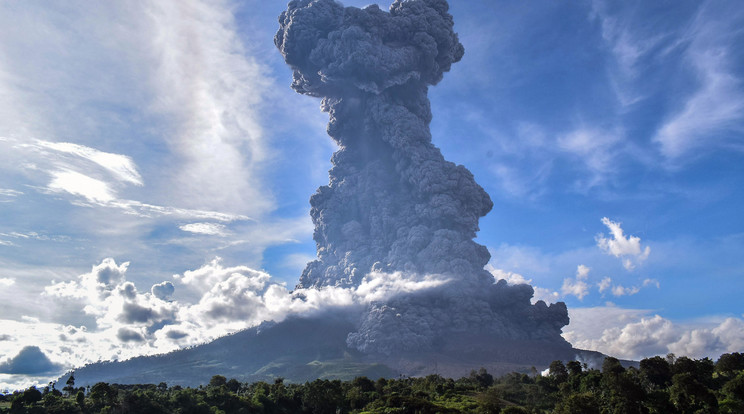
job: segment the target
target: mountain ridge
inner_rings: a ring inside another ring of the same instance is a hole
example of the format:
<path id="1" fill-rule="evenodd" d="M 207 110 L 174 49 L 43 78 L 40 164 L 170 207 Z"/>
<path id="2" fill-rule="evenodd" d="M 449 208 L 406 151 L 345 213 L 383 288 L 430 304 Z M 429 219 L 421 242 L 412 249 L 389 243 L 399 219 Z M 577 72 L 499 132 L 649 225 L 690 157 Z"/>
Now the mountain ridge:
<path id="1" fill-rule="evenodd" d="M 126 384 L 165 382 L 169 385 L 196 386 L 208 383 L 211 376 L 220 375 L 244 382 L 271 381 L 280 377 L 289 382 L 305 382 L 320 378 L 347 380 L 360 376 L 394 378 L 404 376 L 421 376 L 437 374 L 447 377 L 460 377 L 482 367 L 497 375 L 513 372 L 532 372 L 533 367 L 539 371 L 545 368 L 554 360 L 580 360 L 599 365 L 605 356 L 598 352 L 581 350 L 568 346 L 557 347 L 553 344 L 530 341 L 493 341 L 489 347 L 479 346 L 463 353 L 459 343 L 466 342 L 484 344 L 487 338 L 476 338 L 466 335 L 436 350 L 418 353 L 402 353 L 389 355 L 365 354 L 345 344 L 347 335 L 355 329 L 354 323 L 344 316 L 325 314 L 306 317 L 295 316 L 278 323 L 267 323 L 222 337 L 208 343 L 159 355 L 137 357 L 123 361 L 110 361 L 93 363 L 73 370 L 77 386 L 93 385 L 98 382 Z M 65 383 L 70 373 L 62 376 L 57 382 Z M 633 361 L 624 361 L 626 365 Z"/>

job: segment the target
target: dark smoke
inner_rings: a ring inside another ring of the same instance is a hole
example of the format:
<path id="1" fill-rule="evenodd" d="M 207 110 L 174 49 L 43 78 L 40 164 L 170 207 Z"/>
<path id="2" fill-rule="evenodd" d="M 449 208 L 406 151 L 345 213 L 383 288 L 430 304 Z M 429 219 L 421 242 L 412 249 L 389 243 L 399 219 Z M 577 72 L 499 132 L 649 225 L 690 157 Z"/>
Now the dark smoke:
<path id="1" fill-rule="evenodd" d="M 480 218 L 492 210 L 492 201 L 465 167 L 446 161 L 431 141 L 429 126 L 432 116 L 427 95 L 429 85 L 435 85 L 463 55 L 446 0 L 395 0 L 388 13 L 375 5 L 364 8 L 346 7 L 332 0 L 294 0 L 280 16 L 280 27 L 274 41 L 293 71 L 292 88 L 299 93 L 322 98 L 321 107 L 330 117 L 327 132 L 341 147 L 333 156 L 329 185 L 320 187 L 310 201 L 318 259 L 308 264 L 297 287 L 358 286 L 369 271 L 390 272 L 400 271 L 410 275 L 432 274 L 454 279 L 443 287 L 371 305 L 358 330 L 349 335 L 347 343 L 363 352 L 388 354 L 397 351 L 429 349 L 443 346 L 452 332 L 484 334 L 493 339 L 536 340 L 565 344 L 559 332 L 568 321 L 565 305 L 529 304 L 534 290 L 528 285 L 509 286 L 502 280 L 498 284 L 484 267 L 491 257 L 485 247 L 474 242 Z"/>

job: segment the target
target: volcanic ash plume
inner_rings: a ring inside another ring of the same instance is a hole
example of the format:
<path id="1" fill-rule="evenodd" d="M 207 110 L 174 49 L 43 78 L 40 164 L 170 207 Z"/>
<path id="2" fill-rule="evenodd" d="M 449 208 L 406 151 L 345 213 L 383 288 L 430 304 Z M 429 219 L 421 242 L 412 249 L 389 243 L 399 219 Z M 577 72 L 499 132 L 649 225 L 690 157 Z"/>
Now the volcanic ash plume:
<path id="1" fill-rule="evenodd" d="M 450 333 L 470 333 L 496 340 L 535 340 L 563 344 L 559 330 L 569 322 L 564 304 L 529 303 L 534 291 L 529 285 L 508 286 L 504 281 L 497 282 L 484 268 L 490 257 L 486 248 L 472 241 L 478 230 L 478 220 L 492 209 L 492 201 L 465 167 L 446 161 L 431 141 L 429 126 L 432 116 L 427 96 L 428 86 L 437 84 L 451 65 L 461 59 L 465 50 L 459 42 L 446 0 L 396 0 L 387 12 L 374 5 L 362 9 L 344 6 L 332 0 L 294 0 L 279 17 L 280 27 L 274 41 L 293 71 L 292 88 L 299 93 L 322 98 L 321 109 L 329 114 L 328 133 L 341 147 L 333 156 L 329 182 L 311 197 L 311 215 L 314 223 L 318 257 L 303 270 L 298 288 L 333 286 L 355 288 L 370 271 L 386 273 L 402 272 L 413 277 L 435 275 L 452 280 L 441 288 L 403 296 L 369 306 L 357 332 L 349 333 L 347 344 L 365 352 L 388 354 L 392 352 L 447 347 Z"/>

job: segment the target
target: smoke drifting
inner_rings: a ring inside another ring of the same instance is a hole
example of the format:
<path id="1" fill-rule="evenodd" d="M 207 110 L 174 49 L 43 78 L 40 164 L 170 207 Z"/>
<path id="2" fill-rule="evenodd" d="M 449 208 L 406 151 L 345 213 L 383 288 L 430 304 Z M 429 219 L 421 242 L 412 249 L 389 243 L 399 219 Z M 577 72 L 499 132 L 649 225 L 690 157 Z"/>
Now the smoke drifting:
<path id="1" fill-rule="evenodd" d="M 321 109 L 329 114 L 328 133 L 341 148 L 333 155 L 329 185 L 320 187 L 310 200 L 318 258 L 306 266 L 297 288 L 357 287 L 369 272 L 438 275 L 452 280 L 444 286 L 371 304 L 360 322 L 359 330 L 348 335 L 347 344 L 365 352 L 388 354 L 398 351 L 443 348 L 452 333 L 479 335 L 495 340 L 539 340 L 568 346 L 559 333 L 569 321 L 564 303 L 548 306 L 543 302 L 529 303 L 534 291 L 529 285 L 509 286 L 504 280 L 494 284 L 494 278 L 484 267 L 491 257 L 485 247 L 474 242 L 479 219 L 490 211 L 494 203 L 466 168 L 445 160 L 439 149 L 432 144 L 429 126 L 432 116 L 427 93 L 464 54 L 445 0 L 396 0 L 387 12 L 374 5 L 362 9 L 344 6 L 332 0 L 294 0 L 279 17 L 280 27 L 274 41 L 293 71 L 292 88 L 298 93 L 321 98 Z"/>

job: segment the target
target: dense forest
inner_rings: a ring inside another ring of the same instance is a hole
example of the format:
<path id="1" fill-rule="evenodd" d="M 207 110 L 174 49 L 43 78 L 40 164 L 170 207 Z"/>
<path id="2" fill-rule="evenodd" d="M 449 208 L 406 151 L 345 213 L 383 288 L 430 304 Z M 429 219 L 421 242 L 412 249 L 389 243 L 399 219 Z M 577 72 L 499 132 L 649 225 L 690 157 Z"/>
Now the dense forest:
<path id="1" fill-rule="evenodd" d="M 345 381 L 320 379 L 302 384 L 287 384 L 280 377 L 272 382 L 242 383 L 216 374 L 208 384 L 196 388 L 170 387 L 166 384 L 124 385 L 98 383 L 89 388 L 75 387 L 73 374 L 60 391 L 52 383 L 41 390 L 34 387 L 6 395 L 0 394 L 0 413 L 205 413 L 423 413 L 582 413 L 744 413 L 744 353 L 723 354 L 716 362 L 706 358 L 696 360 L 672 355 L 644 359 L 635 367 L 624 368 L 616 358 L 606 358 L 601 369 L 590 368 L 577 361 L 553 361 L 546 375 L 540 375 L 534 370 L 530 373 L 512 373 L 496 379 L 484 369 L 474 371 L 468 376 L 455 380 L 434 375 L 418 378 L 378 379 L 374 381 L 365 377 Z"/>

